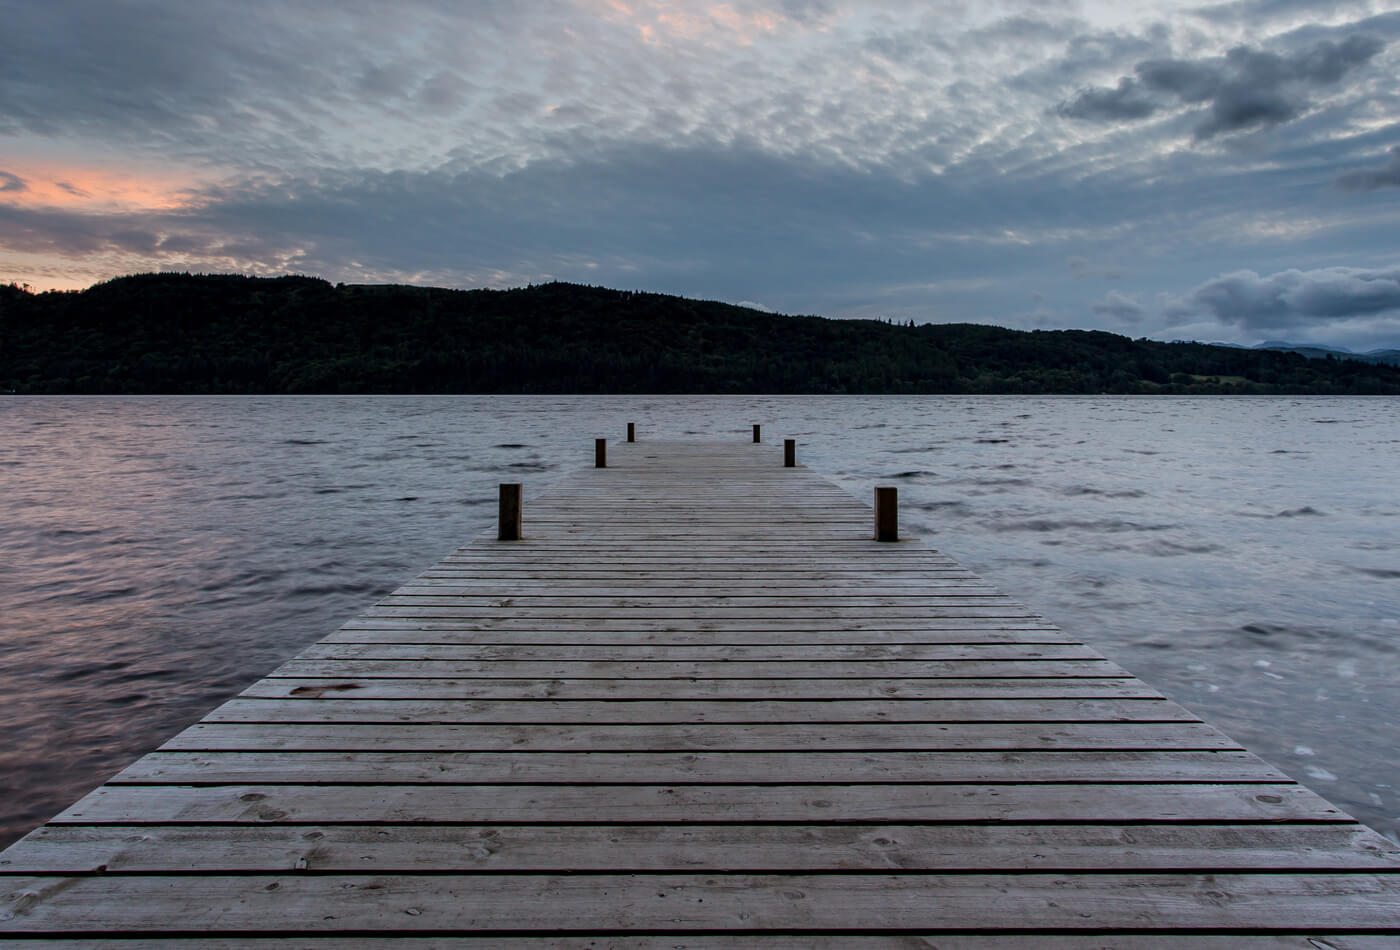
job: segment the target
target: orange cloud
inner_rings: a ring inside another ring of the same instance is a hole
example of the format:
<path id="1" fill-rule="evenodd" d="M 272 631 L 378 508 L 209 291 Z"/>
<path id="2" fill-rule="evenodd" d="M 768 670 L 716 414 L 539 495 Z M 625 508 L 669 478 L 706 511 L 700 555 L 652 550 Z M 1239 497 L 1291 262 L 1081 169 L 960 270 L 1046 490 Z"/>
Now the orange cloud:
<path id="1" fill-rule="evenodd" d="M 736 41 L 741 45 L 749 45 L 762 36 L 777 31 L 781 18 L 769 12 L 755 13 L 742 13 L 728 3 L 706 5 L 698 10 L 668 5 L 655 15 L 655 21 L 662 26 L 672 38 L 703 43 L 709 40 Z"/>
<path id="2" fill-rule="evenodd" d="M 193 202 L 193 190 L 199 183 L 195 177 L 169 171 L 155 172 L 97 166 L 50 164 L 15 164 L 8 161 L 1 170 L 23 184 L 0 191 L 0 201 L 25 207 L 55 208 L 72 211 L 172 210 L 188 206 Z"/>
<path id="3" fill-rule="evenodd" d="M 736 43 L 747 46 L 766 35 L 776 33 L 787 19 L 779 13 L 763 10 L 752 12 L 745 11 L 728 2 L 701 4 L 668 0 L 602 0 L 595 8 L 611 19 L 624 21 L 633 25 L 643 42 L 650 45 L 666 41 L 674 41 L 712 45 Z"/>

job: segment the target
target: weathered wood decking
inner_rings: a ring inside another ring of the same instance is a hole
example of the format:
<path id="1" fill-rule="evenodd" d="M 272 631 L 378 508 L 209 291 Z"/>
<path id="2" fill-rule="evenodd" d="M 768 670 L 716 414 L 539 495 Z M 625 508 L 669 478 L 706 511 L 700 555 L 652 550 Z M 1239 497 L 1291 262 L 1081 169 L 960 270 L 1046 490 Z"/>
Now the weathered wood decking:
<path id="1" fill-rule="evenodd" d="M 387 934 L 423 936 L 402 946 L 785 948 L 1202 947 L 1375 948 L 1400 943 L 1400 855 L 1394 847 L 1134 678 L 917 541 L 873 542 L 870 510 L 804 468 L 783 468 L 779 450 L 758 444 L 645 443 L 612 445 L 608 469 L 585 469 L 544 498 L 525 497 L 525 541 L 476 540 L 256 684 L 0 855 L 0 937 L 125 935 L 119 946 L 277 944 L 376 947 Z"/>

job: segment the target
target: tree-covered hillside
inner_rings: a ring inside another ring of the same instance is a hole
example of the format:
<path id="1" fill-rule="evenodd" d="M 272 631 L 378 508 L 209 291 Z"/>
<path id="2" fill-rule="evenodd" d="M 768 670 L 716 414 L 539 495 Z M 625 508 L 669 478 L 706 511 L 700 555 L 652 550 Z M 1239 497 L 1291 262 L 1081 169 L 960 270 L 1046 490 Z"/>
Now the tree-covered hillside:
<path id="1" fill-rule="evenodd" d="M 1015 331 L 973 324 L 894 325 L 877 321 L 782 316 L 714 302 L 555 283 L 508 291 L 461 291 L 403 286 L 338 285 L 303 277 L 140 275 L 112 280 L 80 292 L 31 294 L 14 287 L 0 288 L 0 391 L 26 393 L 985 393 L 1400 393 L 1400 368 L 1343 360 L 1309 360 L 1297 354 L 1182 343 L 1156 343 L 1091 331 Z"/>

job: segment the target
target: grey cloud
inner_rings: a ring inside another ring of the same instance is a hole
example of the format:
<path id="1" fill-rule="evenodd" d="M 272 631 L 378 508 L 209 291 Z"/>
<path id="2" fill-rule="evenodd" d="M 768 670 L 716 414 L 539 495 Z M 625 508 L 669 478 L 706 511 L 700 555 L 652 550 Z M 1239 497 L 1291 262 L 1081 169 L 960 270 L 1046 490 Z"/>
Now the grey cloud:
<path id="1" fill-rule="evenodd" d="M 517 168 L 536 160 L 594 154 L 640 142 L 657 145 L 754 143 L 776 155 L 805 150 L 831 163 L 898 168 L 907 175 L 965 160 L 990 161 L 998 150 L 1018 164 L 1059 147 L 1035 120 L 1040 107 L 1002 100 L 992 71 L 1035 67 L 1054 47 L 1069 46 L 1077 64 L 1121 65 L 1162 53 L 1159 40 L 1093 28 L 1060 12 L 996 18 L 972 31 L 934 10 L 900 9 L 869 18 L 840 16 L 833 0 L 746 0 L 731 5 L 744 13 L 761 9 L 789 17 L 776 37 L 703 51 L 640 42 L 634 23 L 578 3 L 491 4 L 417 0 L 387 6 L 362 0 L 251 0 L 213 26 L 205 5 L 126 0 L 66 0 L 62 4 L 0 0 L 0 18 L 27 41 L 8 53 L 0 95 L 0 129 L 159 156 L 159 161 L 280 176 L 310 175 L 325 167 L 431 168 L 451 159 L 463 167 Z M 987 138 L 987 129 L 1005 126 L 1008 115 L 1031 134 Z M 876 47 L 907 63 L 909 74 L 871 54 Z M 967 77 L 966 95 L 949 91 L 948 77 Z M 1056 89 L 1084 81 L 1078 73 L 1052 80 Z M 821 26 L 804 44 L 800 23 Z M 1037 104 L 1046 83 L 1032 82 Z"/>
<path id="2" fill-rule="evenodd" d="M 130 218 L 123 216 L 104 219 L 98 216 L 48 211 L 37 211 L 0 204 L 0 247 L 34 253 L 55 253 L 66 256 L 83 256 L 106 250 L 121 249 L 112 232 L 129 230 Z"/>
<path id="3" fill-rule="evenodd" d="M 1282 124 L 1300 116 L 1305 104 L 1299 99 L 1291 99 L 1280 91 L 1247 83 L 1231 83 L 1220 90 L 1212 103 L 1209 116 L 1195 127 L 1194 133 L 1197 140 L 1208 139 L 1218 134 L 1240 131 L 1250 128 Z"/>
<path id="4" fill-rule="evenodd" d="M 1199 286 L 1184 298 L 1167 308 L 1168 313 L 1179 316 L 1192 313 L 1208 314 L 1223 322 L 1254 330 L 1275 330 L 1305 327 L 1323 322 L 1371 316 L 1400 309 L 1400 266 L 1387 269 L 1363 269 L 1339 267 L 1305 271 L 1293 269 L 1265 276 L 1247 270 L 1221 276 Z"/>
<path id="5" fill-rule="evenodd" d="M 50 254 L 86 260 L 98 255 L 114 255 L 118 259 L 132 262 L 131 269 L 149 268 L 173 261 L 193 261 L 208 269 L 284 270 L 298 252 L 296 242 L 287 240 L 285 232 L 263 224 L 261 229 L 234 230 L 228 222 L 215 223 L 204 208 L 203 213 L 117 212 L 104 214 L 67 212 L 50 209 L 27 209 L 0 204 L 0 249 L 20 250 L 27 253 Z"/>
<path id="6" fill-rule="evenodd" d="M 1122 77 L 1115 88 L 1093 88 L 1082 90 L 1074 99 L 1060 106 L 1059 113 L 1064 117 L 1085 120 L 1109 122 L 1147 118 L 1157 112 L 1161 106 L 1158 100 L 1152 96 L 1151 90 L 1142 83 L 1129 77 Z"/>
<path id="7" fill-rule="evenodd" d="M 1308 88 L 1337 84 L 1351 71 L 1367 63 L 1385 48 L 1385 41 L 1373 35 L 1355 34 L 1340 42 L 1324 38 L 1301 50 L 1287 55 L 1240 46 L 1230 50 L 1225 57 L 1202 60 L 1160 59 L 1138 63 L 1134 76 L 1121 77 L 1116 87 L 1089 87 L 1059 106 L 1058 113 L 1066 118 L 1109 123 L 1142 119 L 1185 105 L 1210 104 L 1207 114 L 1195 127 L 1195 137 L 1200 141 L 1222 134 L 1281 124 L 1297 118 L 1309 107 Z"/>
<path id="8" fill-rule="evenodd" d="M 836 8 L 831 0 L 782 0 L 781 7 L 784 15 L 796 22 L 807 25 L 820 23 L 832 14 Z"/>
<path id="9" fill-rule="evenodd" d="M 868 37 L 864 42 L 865 49 L 874 54 L 896 63 L 902 63 L 910 61 L 925 50 L 926 44 L 916 37 L 908 33 L 885 34 Z"/>
<path id="10" fill-rule="evenodd" d="M 1137 66 L 1136 71 L 1141 83 L 1146 89 L 1173 94 L 1183 102 L 1196 103 L 1207 101 L 1214 96 L 1222 81 L 1220 68 L 1210 64 L 1180 60 L 1163 59 L 1143 62 Z M 1132 81 L 1125 77 L 1120 83 Z"/>
<path id="11" fill-rule="evenodd" d="M 161 245 L 161 237 L 155 231 L 137 227 L 117 227 L 110 230 L 107 236 L 108 241 L 113 245 L 132 253 L 147 255 L 154 253 Z"/>
<path id="12" fill-rule="evenodd" d="M 1400 145 L 1390 149 L 1391 159 L 1388 165 L 1378 169 L 1365 169 L 1353 171 L 1340 176 L 1337 180 L 1337 184 L 1342 190 L 1357 192 L 1366 192 L 1385 187 L 1400 187 Z"/>
<path id="13" fill-rule="evenodd" d="M 1145 308 L 1130 297 L 1115 291 L 1109 291 L 1104 299 L 1092 305 L 1092 311 L 1099 316 L 1108 316 L 1125 323 L 1135 323 L 1141 320 L 1146 312 Z"/>
<path id="14" fill-rule="evenodd" d="M 1360 19 L 1340 25 L 1328 25 L 1319 23 L 1313 17 L 1276 38 L 1283 48 L 1297 51 L 1312 43 L 1325 39 L 1336 40 L 1356 35 L 1379 37 L 1387 40 L 1400 37 L 1400 9 L 1371 15 L 1365 15 Z M 1370 12 L 1364 8 L 1361 12 L 1365 14 Z"/>
<path id="15" fill-rule="evenodd" d="M 159 242 L 158 249 L 165 254 L 202 257 L 214 254 L 220 250 L 220 242 L 211 236 L 190 234 L 175 234 L 164 236 Z"/>
<path id="16" fill-rule="evenodd" d="M 927 318 L 928 300 L 957 300 L 957 316 L 1010 313 L 977 301 L 984 291 L 967 283 L 1010 268 L 1036 266 L 1040 251 L 1023 237 L 1053 230 L 1069 212 L 1087 227 L 1098 210 L 1088 207 L 1081 186 L 1002 180 L 990 192 L 971 188 L 956 172 L 909 181 L 768 155 L 756 147 L 671 149 L 637 146 L 579 160 L 542 161 L 502 172 L 448 167 L 426 172 L 354 170 L 230 183 L 201 192 L 195 205 L 173 211 L 106 215 L 12 210 L 0 203 L 0 248 L 60 253 L 75 257 L 101 252 L 127 253 L 134 269 L 168 266 L 262 271 L 290 268 L 343 280 L 427 279 L 455 286 L 518 284 L 550 277 L 732 300 L 755 300 L 788 312 L 849 312 L 845 300 L 877 301 L 880 288 L 900 287 L 901 305 L 886 296 L 878 312 Z"/>
<path id="17" fill-rule="evenodd" d="M 416 71 L 411 64 L 402 62 L 391 64 L 373 64 L 365 68 L 356 82 L 357 91 L 374 99 L 403 97 L 416 78 Z"/>
<path id="18" fill-rule="evenodd" d="M 1087 30 L 1087 25 L 1081 21 L 1064 19 L 1052 20 L 1020 14 L 1006 17 L 989 24 L 969 31 L 958 39 L 958 46 L 980 48 L 1010 44 L 1050 44 L 1066 42 L 1092 44 L 1097 43 L 1102 44 L 1109 40 L 1109 35 L 1094 35 Z"/>
<path id="19" fill-rule="evenodd" d="M 1063 55 L 1046 61 L 1043 49 L 1031 57 L 1031 66 L 1007 80 L 1010 87 L 1025 91 L 1041 92 L 1047 88 L 1060 88 L 1067 85 L 1082 84 L 1084 76 L 1100 74 L 1108 69 L 1119 69 L 1126 63 L 1154 60 L 1169 49 L 1169 35 L 1162 24 L 1153 25 L 1141 34 L 1114 31 L 1094 30 L 1086 22 L 1070 20 L 1056 26 L 1064 33 L 1057 38 L 1047 35 L 1041 42 L 1065 46 Z"/>
<path id="20" fill-rule="evenodd" d="M 417 92 L 417 99 L 425 106 L 434 110 L 443 110 L 455 107 L 462 103 L 471 87 L 462 77 L 451 71 L 439 70 L 424 82 Z"/>
<path id="21" fill-rule="evenodd" d="M 1258 194 L 1241 192 L 1228 168 L 1216 179 L 1196 173 L 1188 181 L 1084 179 L 1071 167 L 988 175 L 988 165 L 971 163 L 912 179 L 829 165 L 809 155 L 775 156 L 752 143 L 728 147 L 567 149 L 574 157 L 492 169 L 451 164 L 427 171 L 322 170 L 313 175 L 263 176 L 200 191 L 193 204 L 177 210 L 123 215 L 0 212 L 0 248 L 81 256 L 98 252 L 125 253 L 132 269 L 297 270 L 337 280 L 406 280 L 459 286 L 512 285 L 551 277 L 731 300 L 758 300 L 785 312 L 876 313 L 925 319 L 934 308 L 947 319 L 1013 320 L 1028 285 L 1047 291 L 1063 282 L 1075 288 L 1065 320 L 1091 316 L 1095 298 L 1074 276 L 1098 280 L 1118 276 L 1107 269 L 1126 242 L 1148 254 L 1163 224 L 1168 245 L 1177 245 L 1183 206 L 1219 196 L 1233 213 Z M 1133 316 L 1122 300 L 1140 300 L 1154 288 L 1124 285 L 1123 296 L 1099 300 L 1106 322 Z M 1238 232 L 1232 220 L 1226 240 L 1233 242 Z M 1198 238 L 1199 217 L 1188 220 Z"/>
<path id="22" fill-rule="evenodd" d="M 267 138 L 275 135 L 266 120 L 287 103 L 303 119 L 274 133 L 284 144 L 315 137 L 309 118 L 327 87 L 313 56 L 294 50 L 288 26 L 269 21 L 255 6 L 234 16 L 214 15 L 200 3 L 155 4 L 126 0 L 71 0 L 62 4 L 38 4 L 0 0 L 0 10 L 8 35 L 25 39 L 6 46 L 6 81 L 0 84 L 0 131 L 48 136 L 75 135 L 139 143 L 168 153 L 174 149 L 193 151 L 258 133 Z"/>
<path id="23" fill-rule="evenodd" d="M 1073 279 L 1078 280 L 1086 280 L 1092 278 L 1098 278 L 1110 280 L 1117 280 L 1123 275 L 1117 267 L 1093 263 L 1088 258 L 1076 255 L 1067 258 L 1065 262 Z"/>
<path id="24" fill-rule="evenodd" d="M 1198 7 L 1188 12 L 1208 21 L 1228 23 L 1244 23 L 1255 27 L 1266 22 L 1317 16 L 1318 8 L 1317 0 L 1234 0 L 1227 2 Z M 1345 10 L 1365 12 L 1368 6 L 1364 0 L 1332 0 L 1327 7 L 1331 11 Z"/>
<path id="25" fill-rule="evenodd" d="M 0 193 L 11 192 L 22 192 L 27 190 L 27 185 L 25 181 L 18 176 L 8 172 L 0 171 Z"/>
<path id="26" fill-rule="evenodd" d="M 1292 66 L 1298 75 L 1320 84 L 1330 84 L 1338 82 L 1353 67 L 1364 64 L 1381 52 L 1385 46 L 1385 41 L 1376 36 L 1364 34 L 1348 36 L 1341 44 L 1323 40 L 1295 57 Z M 1288 64 L 1280 64 L 1286 71 Z"/>
<path id="27" fill-rule="evenodd" d="M 0 17 L 9 35 L 25 39 L 8 45 L 0 90 L 0 134 L 71 138 L 158 152 L 162 157 L 281 170 L 359 159 L 366 151 L 397 152 L 433 119 L 466 103 L 471 91 L 459 74 L 479 63 L 485 72 L 507 62 L 513 47 L 495 33 L 504 19 L 515 35 L 531 35 L 528 25 L 558 14 L 557 3 L 521 4 L 519 14 L 486 0 L 466 4 L 416 0 L 390 6 L 357 0 L 286 3 L 252 0 L 226 10 L 205 3 L 138 0 L 66 0 L 62 4 L 0 0 Z"/>

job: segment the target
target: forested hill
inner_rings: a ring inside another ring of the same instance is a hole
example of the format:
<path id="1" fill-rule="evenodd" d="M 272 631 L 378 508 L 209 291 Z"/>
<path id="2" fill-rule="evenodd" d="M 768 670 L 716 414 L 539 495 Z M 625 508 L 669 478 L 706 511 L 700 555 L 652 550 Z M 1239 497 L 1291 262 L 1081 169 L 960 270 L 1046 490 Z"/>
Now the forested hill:
<path id="1" fill-rule="evenodd" d="M 116 279 L 79 292 L 31 294 L 15 287 L 0 288 L 0 392 L 37 393 L 863 393 L 1400 393 L 1400 368 L 1343 360 L 1308 360 L 1301 355 L 1194 344 L 1145 342 L 1093 331 L 1016 331 L 970 324 L 903 326 L 874 321 L 781 316 L 719 303 L 557 283 L 507 291 L 459 291 L 403 286 L 334 285 L 314 278 L 252 278 L 237 276 L 143 275 Z"/>

